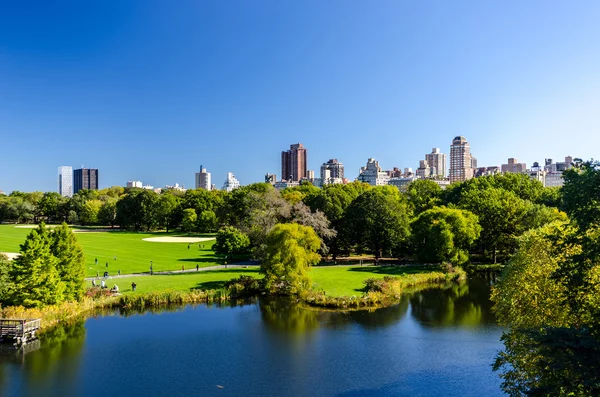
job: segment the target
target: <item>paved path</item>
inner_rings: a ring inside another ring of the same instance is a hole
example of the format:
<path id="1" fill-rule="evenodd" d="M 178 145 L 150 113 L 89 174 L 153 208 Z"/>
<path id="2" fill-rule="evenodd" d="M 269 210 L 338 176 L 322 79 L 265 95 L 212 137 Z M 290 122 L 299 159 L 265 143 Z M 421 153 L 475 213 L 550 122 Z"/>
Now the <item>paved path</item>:
<path id="1" fill-rule="evenodd" d="M 218 270 L 222 269 L 239 268 L 253 268 L 261 266 L 257 262 L 251 261 L 246 262 L 241 262 L 233 264 L 225 265 L 221 265 L 205 267 L 200 267 L 197 271 L 195 267 L 185 270 L 176 270 L 168 271 L 154 272 L 153 275 L 169 275 L 187 273 L 194 273 L 202 271 Z M 141 273 L 126 274 L 116 275 L 109 275 L 108 279 L 115 279 L 129 277 L 147 277 L 151 276 L 150 272 L 145 272 Z M 104 277 L 87 277 L 84 279 L 88 281 L 93 280 L 98 280 Z"/>

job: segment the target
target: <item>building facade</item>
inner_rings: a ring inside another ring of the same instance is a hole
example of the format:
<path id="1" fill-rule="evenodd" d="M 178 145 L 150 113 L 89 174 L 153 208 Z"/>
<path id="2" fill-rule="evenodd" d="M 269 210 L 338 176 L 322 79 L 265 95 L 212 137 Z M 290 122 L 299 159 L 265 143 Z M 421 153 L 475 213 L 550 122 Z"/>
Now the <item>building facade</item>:
<path id="1" fill-rule="evenodd" d="M 207 172 L 206 168 L 200 166 L 200 172 L 196 173 L 195 174 L 195 188 L 198 189 L 211 190 L 212 186 L 211 181 L 211 173 Z"/>
<path id="2" fill-rule="evenodd" d="M 526 164 L 524 163 L 518 163 L 518 160 L 514 158 L 509 158 L 507 164 L 502 164 L 501 167 L 501 172 L 506 173 L 524 173 L 527 169 Z"/>
<path id="3" fill-rule="evenodd" d="M 272 174 L 269 173 L 265 174 L 265 183 L 274 184 L 277 182 L 276 175 L 277 174 Z"/>
<path id="4" fill-rule="evenodd" d="M 359 181 L 367 183 L 373 186 L 380 186 L 387 185 L 390 179 L 390 178 L 387 172 L 381 170 L 378 162 L 373 158 L 369 158 L 365 167 L 361 167 L 359 175 L 357 179 Z"/>
<path id="5" fill-rule="evenodd" d="M 63 197 L 73 197 L 73 170 L 71 166 L 59 166 L 58 169 L 58 193 Z"/>
<path id="6" fill-rule="evenodd" d="M 474 174 L 474 166 L 476 166 L 476 161 L 471 154 L 470 150 L 470 146 L 465 137 L 461 136 L 458 136 L 453 139 L 450 149 L 450 158 L 449 179 L 451 183 L 459 181 L 464 181 L 473 178 Z"/>
<path id="7" fill-rule="evenodd" d="M 336 159 L 331 159 L 324 163 L 323 163 L 320 169 L 320 177 L 322 185 L 337 183 L 341 183 L 344 178 L 344 168 L 343 164 Z"/>
<path id="8" fill-rule="evenodd" d="M 445 178 L 446 174 L 446 164 L 447 158 L 446 154 L 441 153 L 439 148 L 433 148 L 431 153 L 425 155 L 425 160 L 427 163 L 429 168 L 431 168 L 433 172 L 433 177 Z"/>
<path id="9" fill-rule="evenodd" d="M 127 188 L 142 188 L 143 184 L 142 181 L 128 181 L 126 185 Z"/>
<path id="10" fill-rule="evenodd" d="M 234 175 L 233 173 L 229 172 L 227 174 L 227 178 L 223 186 L 223 190 L 230 192 L 234 190 L 235 189 L 240 187 L 240 183 Z"/>
<path id="11" fill-rule="evenodd" d="M 99 183 L 98 173 L 98 169 L 89 169 L 83 168 L 81 169 L 77 169 L 73 171 L 73 194 L 75 194 L 79 191 L 84 189 L 93 190 L 98 190 Z"/>
<path id="12" fill-rule="evenodd" d="M 302 179 L 307 177 L 307 151 L 301 143 L 290 145 L 290 150 L 281 152 L 281 164 L 282 170 L 281 179 L 284 180 L 299 181 Z"/>

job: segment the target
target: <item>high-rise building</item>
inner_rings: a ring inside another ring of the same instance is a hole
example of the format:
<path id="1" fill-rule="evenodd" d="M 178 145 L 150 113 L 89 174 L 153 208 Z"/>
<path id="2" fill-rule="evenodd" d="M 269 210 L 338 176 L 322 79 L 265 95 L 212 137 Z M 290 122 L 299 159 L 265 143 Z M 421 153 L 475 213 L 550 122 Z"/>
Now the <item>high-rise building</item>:
<path id="1" fill-rule="evenodd" d="M 431 153 L 425 155 L 425 159 L 429 167 L 434 169 L 434 175 L 433 176 L 442 178 L 446 176 L 446 154 L 441 153 L 439 148 L 433 148 Z"/>
<path id="2" fill-rule="evenodd" d="M 73 197 L 73 170 L 71 166 L 59 166 L 58 169 L 58 190 L 59 194 L 63 197 Z"/>
<path id="3" fill-rule="evenodd" d="M 229 172 L 227 175 L 227 178 L 223 186 L 223 190 L 225 190 L 228 192 L 230 192 L 235 189 L 240 187 L 240 183 L 236 178 L 233 173 Z"/>
<path id="4" fill-rule="evenodd" d="M 282 180 L 300 181 L 302 179 L 307 177 L 307 151 L 301 143 L 290 145 L 290 150 L 286 151 L 282 151 L 281 156 L 282 175 L 281 176 Z"/>
<path id="5" fill-rule="evenodd" d="M 73 194 L 75 194 L 79 191 L 83 189 L 94 190 L 98 190 L 98 169 L 89 169 L 83 168 L 81 169 L 77 169 L 73 171 Z"/>
<path id="6" fill-rule="evenodd" d="M 470 151 L 470 146 L 465 137 L 461 136 L 458 136 L 453 139 L 450 149 L 450 158 L 449 179 L 451 183 L 459 181 L 464 181 L 473 178 L 474 174 L 474 169 L 473 165 L 476 165 L 476 159 L 473 158 Z"/>
<path id="7" fill-rule="evenodd" d="M 143 186 L 143 185 L 142 181 L 128 181 L 126 185 L 127 188 L 142 188 Z"/>
<path id="8" fill-rule="evenodd" d="M 276 175 L 277 174 L 272 174 L 269 173 L 265 174 L 265 183 L 274 184 L 277 182 Z"/>
<path id="9" fill-rule="evenodd" d="M 527 168 L 525 163 L 518 163 L 518 160 L 514 158 L 509 158 L 507 164 L 502 164 L 501 167 L 501 172 L 506 173 L 521 173 L 525 172 Z"/>
<path id="10" fill-rule="evenodd" d="M 320 167 L 320 177 L 322 185 L 329 184 L 338 183 L 342 183 L 344 176 L 344 168 L 343 164 L 336 159 L 330 159 Z"/>
<path id="11" fill-rule="evenodd" d="M 380 186 L 387 185 L 390 179 L 390 178 L 387 172 L 381 170 L 378 161 L 373 158 L 369 158 L 367 163 L 365 167 L 361 167 L 359 175 L 357 179 L 359 181 L 368 183 L 373 186 Z"/>
<path id="12" fill-rule="evenodd" d="M 202 166 L 200 166 L 200 172 L 196 173 L 195 174 L 195 187 L 196 189 L 200 188 L 206 190 L 211 190 L 212 187 L 211 182 L 211 173 L 207 172 L 206 168 Z"/>

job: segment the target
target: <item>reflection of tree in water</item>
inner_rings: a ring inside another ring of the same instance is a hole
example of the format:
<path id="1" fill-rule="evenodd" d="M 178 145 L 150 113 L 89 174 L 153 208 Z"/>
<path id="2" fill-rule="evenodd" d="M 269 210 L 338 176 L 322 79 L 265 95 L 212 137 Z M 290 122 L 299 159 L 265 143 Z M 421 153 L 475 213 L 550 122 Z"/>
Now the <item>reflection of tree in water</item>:
<path id="1" fill-rule="evenodd" d="M 291 333 L 300 334 L 317 329 L 319 326 L 319 322 L 317 318 L 317 311 L 303 308 L 292 299 L 280 298 L 275 299 L 261 299 L 259 305 L 263 321 L 268 328 L 277 332 L 289 334 Z"/>
<path id="2" fill-rule="evenodd" d="M 438 326 L 450 326 L 454 325 L 473 326 L 484 324 L 495 324 L 495 318 L 491 310 L 491 303 L 489 299 L 490 291 L 489 282 L 484 279 L 473 278 L 463 283 L 453 283 L 442 288 L 433 288 L 414 293 L 410 298 L 412 316 L 425 325 Z"/>
<path id="3" fill-rule="evenodd" d="M 75 376 L 78 370 L 81 352 L 85 342 L 86 331 L 84 325 L 84 319 L 81 318 L 71 323 L 57 326 L 52 329 L 45 332 L 40 335 L 41 348 L 27 355 L 24 361 L 24 372 L 30 381 L 39 381 L 44 379 L 54 372 L 59 361 L 61 365 L 67 366 L 67 370 L 60 370 L 61 377 L 70 375 Z M 66 383 L 68 384 L 69 379 L 65 379 Z"/>
<path id="4" fill-rule="evenodd" d="M 404 295 L 398 304 L 391 306 L 377 309 L 350 311 L 346 312 L 323 312 L 319 315 L 319 319 L 323 324 L 329 328 L 341 328 L 353 324 L 357 324 L 367 329 L 371 329 L 389 326 L 396 324 L 407 313 L 409 299 Z"/>

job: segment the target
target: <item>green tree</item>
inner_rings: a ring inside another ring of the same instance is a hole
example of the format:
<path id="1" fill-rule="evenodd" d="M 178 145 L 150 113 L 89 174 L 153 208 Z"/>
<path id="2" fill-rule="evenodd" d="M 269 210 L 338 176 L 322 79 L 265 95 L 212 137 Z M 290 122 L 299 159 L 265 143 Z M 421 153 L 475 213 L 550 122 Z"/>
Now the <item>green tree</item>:
<path id="1" fill-rule="evenodd" d="M 579 168 L 573 167 L 563 173 L 564 185 L 562 188 L 562 208 L 583 230 L 587 229 L 593 225 L 600 226 L 600 162 L 590 162 L 583 163 Z"/>
<path id="2" fill-rule="evenodd" d="M 468 211 L 441 207 L 436 207 L 420 214 L 411 224 L 412 232 L 412 238 L 417 258 L 421 261 L 432 263 L 448 262 L 459 265 L 468 261 L 468 250 L 479 236 L 481 229 L 478 223 L 477 216 Z"/>
<path id="3" fill-rule="evenodd" d="M 87 225 L 93 225 L 98 224 L 98 216 L 101 209 L 104 203 L 99 200 L 87 200 L 83 205 L 79 213 L 79 219 L 82 224 Z"/>
<path id="4" fill-rule="evenodd" d="M 159 219 L 158 222 L 161 227 L 165 227 L 168 234 L 170 228 L 176 227 L 182 221 L 178 214 L 178 210 L 181 200 L 181 198 L 170 191 L 165 191 L 159 196 L 157 214 Z"/>
<path id="5" fill-rule="evenodd" d="M 261 272 L 264 276 L 264 286 L 267 291 L 288 295 L 295 295 L 307 290 L 312 286 L 308 273 L 309 267 L 316 264 L 320 261 L 320 256 L 317 252 L 320 247 L 321 243 L 317 235 L 312 228 L 293 223 L 289 224 L 279 224 L 272 228 L 267 237 L 266 257 L 261 266 Z"/>
<path id="6" fill-rule="evenodd" d="M 215 244 L 213 244 L 212 249 L 216 254 L 225 255 L 229 257 L 235 254 L 243 254 L 247 252 L 250 246 L 250 240 L 248 236 L 234 227 L 228 226 L 220 229 L 217 235 Z"/>
<path id="7" fill-rule="evenodd" d="M 143 189 L 130 189 L 130 191 L 117 202 L 117 214 L 116 221 L 122 228 L 131 229 L 138 231 L 143 229 L 150 230 L 156 228 L 159 224 L 159 199 L 157 194 L 151 190 Z"/>
<path id="8" fill-rule="evenodd" d="M 206 210 L 200 214 L 197 220 L 197 228 L 199 232 L 206 233 L 210 233 L 216 231 L 218 227 L 218 220 L 216 214 L 211 210 Z"/>
<path id="9" fill-rule="evenodd" d="M 8 300 L 9 296 L 9 292 L 10 280 L 9 278 L 10 262 L 4 254 L 0 254 L 0 305 L 4 304 Z"/>
<path id="10" fill-rule="evenodd" d="M 117 214 L 117 199 L 109 198 L 103 203 L 98 213 L 98 222 L 103 225 L 109 225 L 113 228 L 116 224 Z"/>
<path id="11" fill-rule="evenodd" d="M 442 189 L 435 181 L 428 179 L 422 179 L 413 181 L 409 184 L 406 192 L 408 201 L 411 206 L 413 211 L 416 215 L 440 205 L 441 201 Z"/>
<path id="12" fill-rule="evenodd" d="M 62 225 L 54 229 L 50 233 L 50 247 L 52 255 L 58 260 L 56 265 L 60 278 L 65 285 L 64 294 L 64 299 L 68 301 L 78 301 L 83 297 L 85 290 L 84 282 L 85 276 L 85 259 L 82 247 L 80 246 L 74 233 L 64 222 Z"/>
<path id="13" fill-rule="evenodd" d="M 26 241 L 21 245 L 20 256 L 13 260 L 9 273 L 11 288 L 9 302 L 13 305 L 22 305 L 26 307 L 41 307 L 62 302 L 64 298 L 65 283 L 61 280 L 57 265 L 58 259 L 51 253 L 51 239 L 45 226 L 43 223 L 28 235 Z"/>
<path id="14" fill-rule="evenodd" d="M 55 192 L 46 192 L 40 200 L 38 204 L 38 208 L 42 216 L 49 222 L 55 222 L 61 219 L 60 212 L 62 202 L 62 198 L 59 193 Z"/>
<path id="15" fill-rule="evenodd" d="M 183 212 L 182 227 L 185 232 L 190 232 L 195 231 L 196 227 L 197 219 L 198 218 L 196 213 L 194 209 L 190 208 L 183 210 Z"/>
<path id="16" fill-rule="evenodd" d="M 373 253 L 377 258 L 398 252 L 407 241 L 409 234 L 409 225 L 407 203 L 391 192 L 397 188 L 391 190 L 378 188 L 374 188 L 364 192 L 356 198 L 348 208 L 344 217 L 341 229 L 342 238 L 359 253 L 366 251 Z"/>

